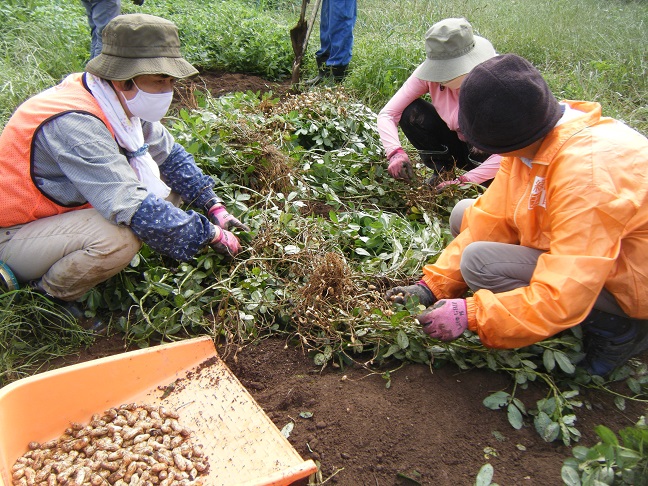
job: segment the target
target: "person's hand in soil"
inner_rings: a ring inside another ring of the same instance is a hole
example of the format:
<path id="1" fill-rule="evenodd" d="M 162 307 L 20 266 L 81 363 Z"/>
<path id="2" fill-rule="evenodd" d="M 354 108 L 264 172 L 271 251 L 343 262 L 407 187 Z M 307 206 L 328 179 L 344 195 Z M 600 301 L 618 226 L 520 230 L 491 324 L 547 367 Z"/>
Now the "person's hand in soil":
<path id="1" fill-rule="evenodd" d="M 399 304 L 404 304 L 414 296 L 418 297 L 419 303 L 424 306 L 428 307 L 435 303 L 438 300 L 422 280 L 413 285 L 407 286 L 397 286 L 387 291 L 385 295 L 387 299 Z"/>
<path id="2" fill-rule="evenodd" d="M 461 336 L 468 327 L 468 323 L 466 305 L 465 299 L 441 299 L 416 318 L 423 327 L 424 332 L 434 338 L 444 341 L 451 341 Z"/>

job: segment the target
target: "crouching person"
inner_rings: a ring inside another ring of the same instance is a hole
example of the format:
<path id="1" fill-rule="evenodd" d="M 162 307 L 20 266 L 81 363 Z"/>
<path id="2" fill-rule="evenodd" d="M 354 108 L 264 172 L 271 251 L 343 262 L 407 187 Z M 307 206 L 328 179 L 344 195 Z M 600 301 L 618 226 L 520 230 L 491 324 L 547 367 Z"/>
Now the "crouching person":
<path id="1" fill-rule="evenodd" d="M 198 168 L 193 158 L 172 136 L 160 122 L 170 106 L 175 80 L 197 74 L 196 69 L 181 57 L 177 27 L 171 22 L 151 15 L 134 14 L 117 16 L 104 28 L 102 53 L 87 64 L 86 72 L 69 75 L 62 83 L 31 98 L 18 107 L 0 136 L 0 259 L 9 266 L 19 282 L 68 304 L 73 316 L 79 312 L 73 303 L 91 288 L 125 269 L 144 241 L 156 251 L 180 260 L 188 260 L 209 244 L 217 252 L 234 255 L 242 248 L 230 228 L 249 229 L 227 211 L 213 189 L 213 180 Z M 170 201 L 181 199 L 206 212 L 207 217 L 190 210 L 185 212 Z"/>
<path id="2" fill-rule="evenodd" d="M 603 376 L 648 348 L 648 213 L 648 139 L 617 120 L 601 116 L 601 105 L 592 102 L 555 100 L 541 74 L 526 60 L 513 54 L 491 58 L 476 67 L 464 80 L 459 105 L 459 124 L 467 140 L 481 151 L 503 154 L 501 167 L 491 186 L 471 205 L 465 204 L 461 230 L 433 265 L 425 265 L 423 279 L 416 285 L 391 289 L 386 295 L 401 303 L 414 295 L 428 308 L 418 319 L 427 335 L 446 341 L 458 338 L 467 328 L 476 333 L 487 348 L 516 348 L 530 345 L 580 324 L 584 335 L 585 356 L 583 364 L 591 373 Z M 468 288 L 474 291 L 473 297 L 461 298 Z"/>

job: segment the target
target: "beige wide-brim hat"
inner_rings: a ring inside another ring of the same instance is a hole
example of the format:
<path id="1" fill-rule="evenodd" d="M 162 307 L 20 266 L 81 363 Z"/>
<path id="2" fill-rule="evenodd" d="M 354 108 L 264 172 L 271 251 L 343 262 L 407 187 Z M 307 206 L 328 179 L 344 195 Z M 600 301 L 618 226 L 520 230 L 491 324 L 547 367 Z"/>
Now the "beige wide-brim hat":
<path id="1" fill-rule="evenodd" d="M 471 24 L 464 18 L 447 18 L 433 25 L 427 32 L 425 37 L 426 59 L 413 73 L 417 78 L 427 81 L 438 82 L 445 82 L 468 73 L 477 65 L 497 55 L 496 51 L 487 39 L 474 35 Z"/>
<path id="2" fill-rule="evenodd" d="M 131 79 L 137 76 L 148 74 L 162 74 L 177 78 L 183 78 L 197 74 L 197 70 L 181 56 L 180 43 L 177 26 L 168 20 L 151 15 L 138 13 L 117 16 L 106 25 L 102 34 L 103 47 L 101 53 L 96 57 L 89 61 L 86 67 L 87 72 L 105 79 L 122 81 Z"/>

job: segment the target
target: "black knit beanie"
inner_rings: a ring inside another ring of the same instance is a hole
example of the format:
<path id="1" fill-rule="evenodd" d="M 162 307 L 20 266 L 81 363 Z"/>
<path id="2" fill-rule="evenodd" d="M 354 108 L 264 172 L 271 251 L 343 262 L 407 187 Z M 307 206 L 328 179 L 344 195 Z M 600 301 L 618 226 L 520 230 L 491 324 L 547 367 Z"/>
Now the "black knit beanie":
<path id="1" fill-rule="evenodd" d="M 494 57 L 476 66 L 462 82 L 459 99 L 459 127 L 468 142 L 483 151 L 490 153 L 506 153 L 528 146 L 543 137 L 554 128 L 562 113 L 562 108 L 551 92 L 549 87 L 538 70 L 524 58 L 513 54 L 507 54 Z"/>

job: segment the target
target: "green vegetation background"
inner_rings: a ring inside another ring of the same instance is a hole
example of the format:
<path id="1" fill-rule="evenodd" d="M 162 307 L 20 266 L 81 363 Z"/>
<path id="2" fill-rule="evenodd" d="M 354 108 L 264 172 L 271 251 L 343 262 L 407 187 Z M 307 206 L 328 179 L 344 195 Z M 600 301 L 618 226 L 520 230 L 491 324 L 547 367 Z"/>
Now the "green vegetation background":
<path id="1" fill-rule="evenodd" d="M 648 3 L 643 0 L 571 0 L 560 2 L 549 0 L 506 0 L 498 2 L 479 0 L 404 0 L 367 0 L 360 3 L 355 35 L 353 71 L 347 85 L 370 108 L 378 110 L 424 58 L 423 37 L 430 25 L 445 17 L 462 16 L 471 21 L 477 33 L 489 39 L 500 53 L 512 52 L 526 57 L 544 73 L 558 98 L 600 101 L 604 106 L 604 113 L 622 120 L 646 134 L 648 130 L 647 75 Z M 298 20 L 301 1 L 261 0 L 235 1 L 147 0 L 142 8 L 123 0 L 124 13 L 139 11 L 167 17 L 179 25 L 186 55 L 190 61 L 204 68 L 257 74 L 273 79 L 289 77 L 293 58 L 288 31 Z M 84 10 L 79 2 L 67 0 L 5 0 L 0 7 L 0 127 L 20 100 L 54 83 L 67 73 L 82 70 L 88 51 L 88 31 Z M 310 39 L 309 50 L 312 54 L 318 47 L 317 25 Z M 312 56 L 306 56 L 305 70 L 314 70 Z"/>
<path id="2" fill-rule="evenodd" d="M 531 419 L 542 439 L 570 444 L 581 438 L 576 424 L 580 386 L 608 390 L 611 381 L 625 381 L 626 393 L 616 392 L 616 405 L 623 410 L 626 399 L 645 399 L 648 367 L 637 363 L 624 367 L 607 380 L 587 375 L 577 365 L 582 353 L 579 329 L 521 350 L 497 351 L 484 349 L 473 335 L 445 345 L 423 336 L 413 318 L 421 309 L 415 304 L 394 307 L 381 297 L 385 288 L 417 279 L 424 262 L 433 261 L 449 239 L 447 217 L 456 200 L 477 195 L 484 189 L 470 185 L 437 193 L 421 185 L 426 169 L 419 167 L 419 179 L 410 185 L 388 178 L 375 126 L 375 114 L 424 58 L 424 34 L 431 24 L 445 17 L 467 17 L 478 34 L 488 38 L 500 53 L 514 52 L 529 59 L 541 70 L 558 98 L 600 101 L 603 111 L 648 135 L 647 73 L 648 3 L 643 0 L 504 0 L 496 3 L 482 0 L 363 0 L 359 5 L 352 70 L 342 90 L 318 89 L 294 93 L 281 103 L 270 94 L 238 93 L 214 100 L 208 93 L 196 96 L 197 110 L 175 112 L 165 121 L 180 143 L 185 144 L 205 171 L 214 176 L 218 190 L 232 210 L 253 228 L 243 236 L 247 251 L 233 262 L 207 250 L 192 262 L 180 263 L 155 255 L 145 247 L 127 269 L 83 298 L 90 314 L 111 313 L 112 326 L 143 347 L 155 339 L 171 340 L 208 332 L 215 338 L 239 343 L 280 332 L 307 347 L 316 365 L 346 365 L 361 356 L 377 363 L 392 359 L 441 365 L 450 360 L 462 368 L 485 367 L 512 375 L 513 392 L 498 392 L 483 400 L 486 407 L 505 410 L 514 429 Z M 290 78 L 293 57 L 288 30 L 297 23 L 301 2 L 281 0 L 217 1 L 147 0 L 142 8 L 123 0 L 123 13 L 140 11 L 168 18 L 178 24 L 186 58 L 202 69 L 256 74 L 275 81 Z M 0 6 L 0 128 L 23 99 L 55 84 L 70 72 L 82 71 L 88 56 L 89 34 L 84 10 L 77 0 L 4 0 Z M 36 372 L 46 359 L 67 354 L 92 341 L 92 337 L 64 318 L 54 304 L 27 290 L 0 294 L 0 385 Z M 563 478 L 569 485 L 594 478 L 631 476 L 647 462 L 642 452 L 612 465 L 619 442 L 605 433 L 606 456 L 584 448 L 566 466 Z M 529 407 L 515 393 L 535 380 L 546 383 L 548 395 Z M 303 66 L 303 78 L 315 73 L 313 54 L 319 45 L 316 25 Z M 631 448 L 640 451 L 645 441 L 641 437 Z"/>

